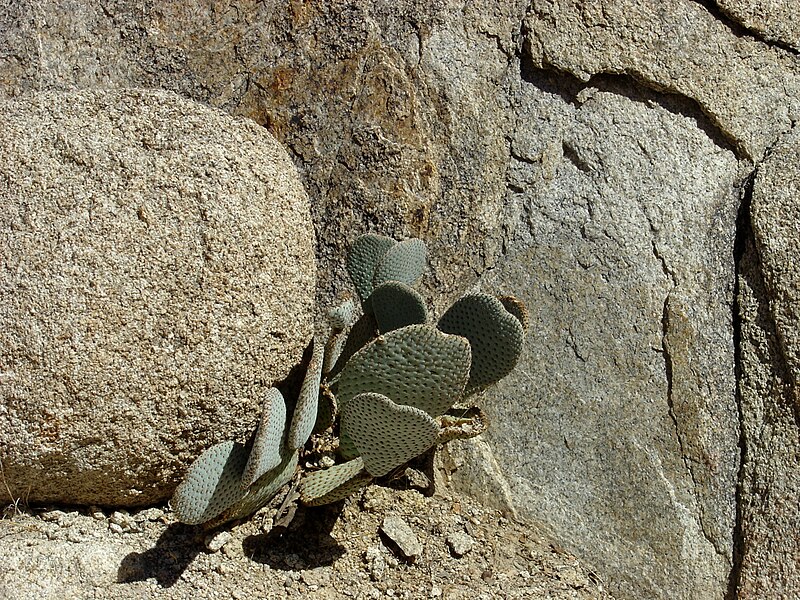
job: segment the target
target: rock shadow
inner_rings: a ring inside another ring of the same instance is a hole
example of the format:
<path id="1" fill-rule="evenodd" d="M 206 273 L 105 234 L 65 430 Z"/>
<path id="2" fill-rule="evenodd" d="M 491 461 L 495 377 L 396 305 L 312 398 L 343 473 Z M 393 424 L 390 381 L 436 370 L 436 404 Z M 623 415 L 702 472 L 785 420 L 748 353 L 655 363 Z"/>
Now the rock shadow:
<path id="1" fill-rule="evenodd" d="M 118 570 L 117 577 L 117 583 L 130 583 L 155 578 L 162 588 L 168 588 L 174 585 L 187 568 L 203 549 L 202 532 L 199 528 L 178 523 L 174 523 L 169 526 L 160 537 L 153 548 L 141 553 L 137 552 L 132 552 L 123 559 Z"/>
<path id="2" fill-rule="evenodd" d="M 245 555 L 255 562 L 266 564 L 277 570 L 291 570 L 295 571 L 331 565 L 345 553 L 345 549 L 331 536 L 331 532 L 343 510 L 344 500 L 334 504 L 317 507 L 309 507 L 299 506 L 293 520 L 287 527 L 275 526 L 268 533 L 249 536 L 244 539 L 242 544 Z"/>

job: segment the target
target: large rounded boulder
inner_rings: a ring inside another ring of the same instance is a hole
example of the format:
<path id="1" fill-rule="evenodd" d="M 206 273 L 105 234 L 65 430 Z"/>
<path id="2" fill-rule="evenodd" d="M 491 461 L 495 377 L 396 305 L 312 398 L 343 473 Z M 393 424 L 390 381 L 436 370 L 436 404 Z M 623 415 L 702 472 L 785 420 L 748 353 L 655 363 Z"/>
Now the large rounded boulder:
<path id="1" fill-rule="evenodd" d="M 149 504 L 169 497 L 187 466 L 204 448 L 222 439 L 241 439 L 254 427 L 265 390 L 288 375 L 311 337 L 315 280 L 314 237 L 307 196 L 285 151 L 261 126 L 163 91 L 123 90 L 36 94 L 0 104 L 0 462 L 4 492 L 26 501 L 128 506 Z"/>

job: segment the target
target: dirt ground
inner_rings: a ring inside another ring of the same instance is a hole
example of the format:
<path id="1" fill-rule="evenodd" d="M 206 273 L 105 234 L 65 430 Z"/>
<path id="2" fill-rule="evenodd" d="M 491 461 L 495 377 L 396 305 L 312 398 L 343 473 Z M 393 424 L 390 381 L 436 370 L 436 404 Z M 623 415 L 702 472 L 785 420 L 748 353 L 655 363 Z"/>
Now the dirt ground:
<path id="1" fill-rule="evenodd" d="M 532 525 L 519 522 L 464 497 L 457 497 L 445 487 L 429 498 L 399 479 L 394 489 L 375 485 L 337 505 L 315 508 L 300 507 L 288 527 L 272 526 L 282 495 L 252 518 L 211 532 L 177 523 L 166 505 L 133 512 L 63 507 L 20 511 L 19 504 L 8 507 L 0 528 L 0 598 L 28 599 L 171 599 L 178 600 L 268 598 L 404 598 L 479 599 L 504 598 L 611 599 L 599 578 L 566 552 L 549 543 Z"/>

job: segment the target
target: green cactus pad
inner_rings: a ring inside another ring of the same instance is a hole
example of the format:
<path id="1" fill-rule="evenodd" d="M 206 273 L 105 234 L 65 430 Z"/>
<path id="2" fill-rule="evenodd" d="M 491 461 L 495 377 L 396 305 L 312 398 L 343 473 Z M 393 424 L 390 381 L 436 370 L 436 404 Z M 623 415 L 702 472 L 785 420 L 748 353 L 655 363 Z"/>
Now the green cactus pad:
<path id="1" fill-rule="evenodd" d="M 419 280 L 426 266 L 427 250 L 425 243 L 418 239 L 409 239 L 392 245 L 385 254 L 376 267 L 372 282 L 374 288 L 388 281 L 398 281 L 411 286 Z"/>
<path id="2" fill-rule="evenodd" d="M 373 312 L 363 313 L 351 328 L 336 363 L 330 370 L 328 376 L 331 380 L 339 373 L 352 356 L 369 342 L 374 339 L 377 334 L 377 324 Z"/>
<path id="3" fill-rule="evenodd" d="M 360 456 L 360 452 L 351 438 L 344 432 L 340 431 L 339 440 L 339 445 L 337 449 L 338 455 L 343 459 L 348 461 L 356 458 Z"/>
<path id="4" fill-rule="evenodd" d="M 332 503 L 342 499 L 368 484 L 373 478 L 364 471 L 364 464 L 361 457 L 323 470 L 308 473 L 300 482 L 301 502 L 310 506 L 317 506 Z"/>
<path id="5" fill-rule="evenodd" d="M 470 393 L 496 382 L 509 373 L 515 366 L 521 353 L 524 336 L 523 328 L 521 322 L 507 310 L 499 299 L 483 293 L 477 293 L 464 296 L 452 305 L 439 320 L 438 327 L 443 332 L 462 336 L 468 339 L 472 350 L 472 365 L 466 391 Z"/>
<path id="6" fill-rule="evenodd" d="M 347 259 L 347 269 L 362 303 L 368 299 L 373 290 L 373 280 L 377 266 L 387 253 L 397 242 L 389 237 L 372 234 L 367 234 L 356 239 L 349 251 Z"/>
<path id="7" fill-rule="evenodd" d="M 353 324 L 355 317 L 355 304 L 352 299 L 347 299 L 339 305 L 328 312 L 328 321 L 332 329 L 340 331 L 349 327 Z"/>
<path id="8" fill-rule="evenodd" d="M 247 492 L 241 485 L 242 474 L 248 457 L 248 451 L 245 445 L 231 441 L 226 441 L 210 447 L 201 454 L 190 467 L 184 480 L 177 488 L 171 500 L 171 504 L 178 520 L 183 523 L 193 525 L 200 524 L 212 519 L 240 500 Z"/>
<path id="9" fill-rule="evenodd" d="M 500 296 L 498 298 L 503 305 L 505 309 L 519 320 L 525 333 L 527 333 L 530 322 L 530 318 L 528 310 L 525 304 L 520 300 L 513 296 Z"/>
<path id="10" fill-rule="evenodd" d="M 464 337 L 448 335 L 428 325 L 411 325 L 380 336 L 352 356 L 335 381 L 337 398 L 340 410 L 357 394 L 368 392 L 383 394 L 399 404 L 409 405 L 420 409 L 435 417 L 446 410 L 461 397 L 469 375 L 470 365 L 470 349 L 468 341 Z"/>
<path id="11" fill-rule="evenodd" d="M 255 481 L 248 491 L 247 495 L 223 513 L 216 524 L 220 524 L 232 520 L 244 518 L 254 513 L 269 502 L 282 487 L 291 480 L 294 475 L 298 462 L 298 452 L 290 452 L 281 462 L 278 466 L 263 475 Z"/>
<path id="12" fill-rule="evenodd" d="M 397 404 L 385 396 L 377 393 L 363 393 L 352 398 L 344 407 L 341 420 L 342 433 L 352 439 L 358 449 L 363 460 L 365 469 L 374 477 L 380 477 L 424 452 L 437 442 L 439 431 L 439 425 L 428 413 L 412 406 Z"/>
<path id="13" fill-rule="evenodd" d="M 280 391 L 276 388 L 270 388 L 267 392 L 263 405 L 262 416 L 252 443 L 252 449 L 242 476 L 241 484 L 243 488 L 247 488 L 266 472 L 272 470 L 281 463 L 281 444 L 286 424 L 286 407 L 284 399 Z"/>
<path id="14" fill-rule="evenodd" d="M 375 288 L 371 297 L 371 304 L 380 333 L 385 333 L 408 325 L 425 323 L 427 319 L 427 311 L 424 300 L 417 291 L 405 284 L 397 281 L 390 281 L 380 285 Z"/>
<path id="15" fill-rule="evenodd" d="M 321 337 L 316 336 L 313 342 L 313 351 L 300 392 L 287 439 L 287 447 L 291 450 L 302 448 L 310 437 L 317 419 L 318 401 L 320 394 L 320 386 L 325 349 Z"/>

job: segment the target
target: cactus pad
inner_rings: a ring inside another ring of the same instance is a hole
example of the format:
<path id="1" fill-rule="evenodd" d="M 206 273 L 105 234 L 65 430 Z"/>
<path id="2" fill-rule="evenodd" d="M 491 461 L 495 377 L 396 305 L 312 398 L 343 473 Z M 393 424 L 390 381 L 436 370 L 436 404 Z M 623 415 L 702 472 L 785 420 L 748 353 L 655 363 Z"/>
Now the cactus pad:
<path id="1" fill-rule="evenodd" d="M 389 281 L 376 287 L 371 297 L 371 303 L 379 331 L 385 333 L 408 325 L 425 323 L 427 319 L 427 311 L 424 300 L 417 291 L 405 284 L 397 281 Z"/>
<path id="2" fill-rule="evenodd" d="M 313 342 L 313 351 L 300 392 L 287 439 L 287 446 L 290 451 L 303 447 L 308 440 L 311 434 L 317 419 L 318 403 L 325 348 L 320 337 L 316 336 Z"/>
<path id="3" fill-rule="evenodd" d="M 421 277 L 426 265 L 427 251 L 425 243 L 418 239 L 408 239 L 391 246 L 376 266 L 372 282 L 374 287 L 389 281 L 396 281 L 411 285 L 417 282 Z"/>
<path id="4" fill-rule="evenodd" d="M 385 395 L 399 404 L 409 405 L 420 409 L 432 416 L 437 416 L 449 408 L 462 394 L 470 371 L 470 349 L 468 341 L 462 337 L 445 334 L 428 325 L 411 325 L 380 336 L 352 356 L 335 381 L 337 398 L 341 411 L 353 397 L 363 392 L 373 392 Z"/>
<path id="5" fill-rule="evenodd" d="M 328 312 L 328 322 L 333 330 L 340 331 L 349 327 L 353 324 L 355 316 L 355 304 L 352 299 L 347 299 L 339 305 Z"/>
<path id="6" fill-rule="evenodd" d="M 269 502 L 276 493 L 287 483 L 291 480 L 294 475 L 298 462 L 298 452 L 292 452 L 283 459 L 280 464 L 270 471 L 264 474 L 257 480 L 253 484 L 244 498 L 224 512 L 218 522 L 220 524 L 227 521 L 244 518 L 254 513 Z"/>
<path id="7" fill-rule="evenodd" d="M 353 440 L 363 459 L 365 469 L 373 476 L 380 477 L 424 452 L 438 441 L 439 427 L 435 420 L 426 412 L 415 407 L 397 404 L 385 396 L 375 393 L 363 393 L 354 397 L 345 405 L 342 415 L 342 432 Z"/>
<path id="8" fill-rule="evenodd" d="M 525 304 L 520 300 L 513 296 L 500 296 L 498 298 L 503 305 L 505 309 L 519 320 L 523 328 L 523 332 L 527 333 L 530 322 L 529 312 Z"/>
<path id="9" fill-rule="evenodd" d="M 210 447 L 201 454 L 190 467 L 186 476 L 173 495 L 171 504 L 178 520 L 183 523 L 193 525 L 202 523 L 214 518 L 238 501 L 247 493 L 241 486 L 242 474 L 249 454 L 245 445 L 231 441 L 226 441 Z"/>
<path id="10" fill-rule="evenodd" d="M 373 312 L 366 312 L 354 323 L 349 332 L 346 340 L 334 366 L 330 369 L 329 378 L 333 378 L 339 373 L 350 358 L 376 336 L 377 332 L 377 324 Z"/>
<path id="11" fill-rule="evenodd" d="M 281 444 L 286 423 L 286 407 L 284 399 L 280 391 L 275 387 L 268 389 L 264 402 L 261 420 L 253 440 L 251 452 L 242 476 L 241 484 L 243 488 L 247 488 L 266 472 L 272 470 L 281 463 Z"/>
<path id="12" fill-rule="evenodd" d="M 464 296 L 452 305 L 439 320 L 438 327 L 441 331 L 462 336 L 468 339 L 472 350 L 472 365 L 466 391 L 470 393 L 496 382 L 509 373 L 515 366 L 521 353 L 524 336 L 524 332 L 520 320 L 507 311 L 501 301 L 494 297 L 481 293 L 477 293 Z"/>
<path id="13" fill-rule="evenodd" d="M 302 480 L 300 485 L 301 497 L 301 502 L 310 506 L 315 506 L 332 503 L 342 499 L 368 484 L 373 478 L 364 471 L 364 464 L 361 458 L 356 459 L 322 470 L 307 474 Z"/>
<path id="14" fill-rule="evenodd" d="M 388 237 L 371 234 L 367 234 L 358 238 L 351 247 L 347 259 L 347 269 L 362 303 L 368 299 L 373 290 L 373 279 L 377 265 L 397 242 Z"/>

